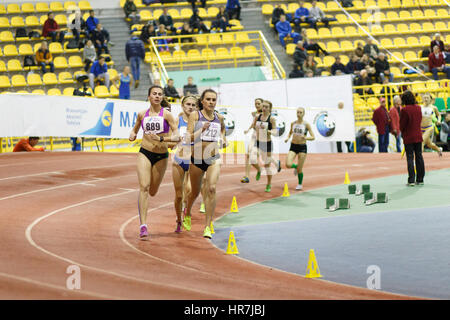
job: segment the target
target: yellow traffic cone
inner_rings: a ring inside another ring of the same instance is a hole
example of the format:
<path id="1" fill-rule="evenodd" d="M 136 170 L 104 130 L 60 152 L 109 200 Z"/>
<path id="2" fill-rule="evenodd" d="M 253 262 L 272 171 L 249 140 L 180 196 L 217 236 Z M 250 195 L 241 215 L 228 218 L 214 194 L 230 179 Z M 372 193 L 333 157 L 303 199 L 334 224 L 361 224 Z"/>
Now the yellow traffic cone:
<path id="1" fill-rule="evenodd" d="M 308 278 L 319 278 L 323 276 L 321 275 L 315 255 L 314 250 L 312 249 L 310 249 L 309 258 L 306 273 L 305 277 Z"/>
<path id="2" fill-rule="evenodd" d="M 211 234 L 214 234 L 215 233 L 213 225 L 213 224 L 212 220 L 210 226 Z"/>
<path id="3" fill-rule="evenodd" d="M 238 213 L 239 212 L 237 203 L 236 198 L 237 197 L 233 196 L 232 204 L 231 205 L 230 212 L 234 213 Z"/>
<path id="4" fill-rule="evenodd" d="M 284 186 L 284 190 L 282 196 L 283 197 L 289 197 L 290 195 L 288 185 L 286 182 Z"/>
<path id="5" fill-rule="evenodd" d="M 348 172 L 346 170 L 344 184 L 350 184 L 351 183 L 350 180 Z"/>
<path id="6" fill-rule="evenodd" d="M 236 243 L 233 231 L 230 231 L 230 232 L 227 249 L 226 254 L 239 254 L 236 244 Z"/>

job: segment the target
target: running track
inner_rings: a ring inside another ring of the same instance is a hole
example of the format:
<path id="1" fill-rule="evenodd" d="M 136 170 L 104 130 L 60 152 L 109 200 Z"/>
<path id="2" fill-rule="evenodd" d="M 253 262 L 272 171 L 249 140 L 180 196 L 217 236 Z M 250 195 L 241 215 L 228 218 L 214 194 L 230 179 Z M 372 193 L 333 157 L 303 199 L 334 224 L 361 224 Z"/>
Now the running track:
<path id="1" fill-rule="evenodd" d="M 150 242 L 138 241 L 136 154 L 68 153 L 36 153 L 0 154 L 0 239 L 2 246 L 0 253 L 0 299 L 11 299 L 243 299 L 404 299 L 404 296 L 369 290 L 303 277 L 262 266 L 225 254 L 202 236 L 204 216 L 198 212 L 198 203 L 194 205 L 192 231 L 174 234 L 176 216 L 173 209 L 173 189 L 170 164 L 156 198 L 150 198 L 149 219 Z M 304 188 L 310 189 L 343 183 L 345 171 L 349 172 L 352 181 L 396 174 L 405 174 L 406 160 L 400 160 L 399 154 L 309 154 L 306 162 Z M 281 195 L 284 183 L 288 182 L 291 192 L 295 192 L 296 179 L 291 170 L 284 170 L 274 177 L 271 194 L 264 193 L 265 177 L 255 184 L 253 170 L 250 185 L 238 182 L 243 174 L 243 165 L 225 165 L 222 169 L 217 192 L 216 218 L 228 212 L 233 195 L 240 195 L 239 207 Z M 67 269 L 71 265 L 78 265 L 81 270 L 81 290 L 66 289 Z M 450 158 L 447 153 L 442 160 L 434 153 L 425 155 L 426 170 L 450 167 Z"/>

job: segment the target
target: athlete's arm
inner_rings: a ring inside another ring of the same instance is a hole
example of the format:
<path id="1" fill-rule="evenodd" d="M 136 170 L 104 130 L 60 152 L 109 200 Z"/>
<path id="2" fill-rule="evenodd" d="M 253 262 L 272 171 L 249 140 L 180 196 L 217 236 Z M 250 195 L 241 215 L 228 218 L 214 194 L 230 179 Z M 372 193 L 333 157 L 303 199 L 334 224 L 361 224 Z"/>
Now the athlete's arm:
<path id="1" fill-rule="evenodd" d="M 311 128 L 310 124 L 308 123 L 307 122 L 305 126 L 308 131 L 308 132 L 310 135 L 310 137 L 305 137 L 306 140 L 310 140 L 311 141 L 315 140 L 315 136 L 313 130 Z"/>
<path id="2" fill-rule="evenodd" d="M 285 140 L 285 143 L 287 143 L 291 137 L 294 123 L 292 121 L 290 128 L 290 130 L 288 136 Z"/>
<path id="3" fill-rule="evenodd" d="M 138 113 L 137 119 L 135 124 L 131 132 L 130 133 L 129 139 L 130 141 L 134 141 L 136 138 L 137 134 L 139 131 L 141 123 L 143 116 L 143 115 L 145 111 L 142 111 Z"/>
<path id="4" fill-rule="evenodd" d="M 272 129 L 269 131 L 267 132 L 273 135 L 276 135 L 277 133 L 276 123 L 275 118 L 271 117 L 270 120 L 271 125 L 272 123 Z"/>
<path id="5" fill-rule="evenodd" d="M 437 120 L 436 124 L 439 125 L 441 124 L 441 115 L 437 107 L 435 106 L 433 106 L 433 111 L 434 111 L 437 118 Z"/>
<path id="6" fill-rule="evenodd" d="M 228 143 L 226 139 L 226 127 L 224 121 L 224 117 L 222 115 L 218 115 L 218 116 L 220 120 L 221 126 L 221 139 L 222 143 L 221 144 L 221 148 L 226 148 L 228 145 Z"/>
<path id="7" fill-rule="evenodd" d="M 244 131 L 244 134 L 247 134 L 251 129 L 255 129 L 255 126 L 257 119 L 258 118 L 254 117 L 252 123 L 248 129 Z"/>
<path id="8" fill-rule="evenodd" d="M 192 112 L 189 116 L 187 129 L 186 138 L 186 143 L 190 143 L 196 140 L 206 128 L 202 128 L 194 132 L 195 126 L 195 124 L 198 120 L 198 113 L 196 112 Z"/>

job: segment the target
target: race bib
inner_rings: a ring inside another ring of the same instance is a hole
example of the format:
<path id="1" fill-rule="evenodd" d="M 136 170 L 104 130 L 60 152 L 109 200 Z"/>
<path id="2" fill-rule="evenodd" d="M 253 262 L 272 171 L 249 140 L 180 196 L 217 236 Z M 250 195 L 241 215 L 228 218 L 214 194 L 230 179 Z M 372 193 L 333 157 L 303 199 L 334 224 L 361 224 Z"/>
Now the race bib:
<path id="1" fill-rule="evenodd" d="M 256 123 L 256 128 L 266 130 L 268 129 L 268 122 L 258 121 Z"/>
<path id="2" fill-rule="evenodd" d="M 144 118 L 143 123 L 144 130 L 144 134 L 156 134 L 160 133 L 164 131 L 164 118 L 160 116 L 154 116 L 152 117 L 148 117 Z"/>
<path id="3" fill-rule="evenodd" d="M 297 135 L 304 136 L 306 133 L 306 129 L 305 125 L 301 124 L 295 124 L 293 128 L 293 133 Z"/>
<path id="4" fill-rule="evenodd" d="M 187 128 L 186 126 L 182 126 L 179 128 L 179 132 L 180 138 L 182 143 L 185 144 L 186 142 L 186 138 Z"/>
<path id="5" fill-rule="evenodd" d="M 221 124 L 219 123 L 214 122 L 210 122 L 210 127 L 209 125 L 208 129 L 204 130 L 201 135 L 201 139 L 204 141 L 218 141 L 220 137 L 221 129 Z"/>

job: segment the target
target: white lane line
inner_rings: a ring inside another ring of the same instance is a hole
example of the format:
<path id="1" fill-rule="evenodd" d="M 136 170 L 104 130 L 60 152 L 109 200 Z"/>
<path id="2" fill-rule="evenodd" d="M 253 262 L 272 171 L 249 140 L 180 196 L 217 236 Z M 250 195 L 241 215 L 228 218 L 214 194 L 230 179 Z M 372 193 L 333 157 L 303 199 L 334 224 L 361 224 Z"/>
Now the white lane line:
<path id="1" fill-rule="evenodd" d="M 0 272 L 0 277 L 8 278 L 14 280 L 19 281 L 38 286 L 46 287 L 52 289 L 73 293 L 77 294 L 90 296 L 96 298 L 111 300 L 123 300 L 123 298 L 120 298 L 102 294 L 86 290 L 78 291 L 80 290 L 70 290 L 63 286 L 60 286 L 42 282 L 24 277 L 19 276 Z"/>
<path id="2" fill-rule="evenodd" d="M 26 228 L 25 234 L 27 241 L 34 247 L 40 251 L 55 258 L 66 262 L 70 264 L 78 265 L 80 268 L 84 268 L 96 272 L 103 273 L 120 278 L 122 278 L 140 283 L 145 283 L 163 288 L 168 288 L 176 290 L 184 290 L 188 292 L 200 294 L 218 299 L 222 299 L 225 297 L 212 294 L 207 290 L 199 290 L 177 285 L 173 285 L 163 282 L 157 282 L 122 274 L 107 270 L 82 264 L 51 252 L 36 244 L 31 235 L 32 230 L 38 223 L 60 212 L 77 207 L 102 200 L 114 197 L 125 195 L 133 191 L 126 191 L 123 192 L 95 198 L 58 209 L 36 219 Z"/>
<path id="3" fill-rule="evenodd" d="M 31 177 L 44 175 L 57 174 L 62 174 L 61 172 L 55 171 L 57 172 L 53 171 L 51 172 L 47 172 L 35 174 L 26 175 L 18 176 L 7 177 L 5 178 L 0 178 L 0 181 L 15 179 L 17 179 Z"/>

